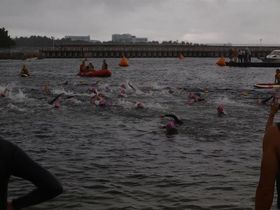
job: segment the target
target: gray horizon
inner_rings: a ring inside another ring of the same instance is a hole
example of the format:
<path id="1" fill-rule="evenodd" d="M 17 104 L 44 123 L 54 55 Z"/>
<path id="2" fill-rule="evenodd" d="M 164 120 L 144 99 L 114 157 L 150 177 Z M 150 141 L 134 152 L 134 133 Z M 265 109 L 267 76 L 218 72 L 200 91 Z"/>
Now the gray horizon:
<path id="1" fill-rule="evenodd" d="M 149 41 L 164 41 L 175 40 L 197 43 L 220 43 L 243 44 L 257 44 L 261 45 L 280 44 L 280 30 L 276 21 L 280 19 L 280 15 L 278 11 L 280 4 L 279 0 L 187 0 L 143 0 L 139 1 L 135 0 L 82 0 L 78 1 L 70 0 L 23 0 L 19 1 L 15 0 L 0 0 L 0 27 L 4 27 L 8 30 L 11 37 L 15 37 L 37 35 L 59 38 L 69 35 L 90 35 L 91 39 L 103 41 L 110 41 L 112 34 L 119 34 L 128 33 L 140 37 L 147 37 Z"/>

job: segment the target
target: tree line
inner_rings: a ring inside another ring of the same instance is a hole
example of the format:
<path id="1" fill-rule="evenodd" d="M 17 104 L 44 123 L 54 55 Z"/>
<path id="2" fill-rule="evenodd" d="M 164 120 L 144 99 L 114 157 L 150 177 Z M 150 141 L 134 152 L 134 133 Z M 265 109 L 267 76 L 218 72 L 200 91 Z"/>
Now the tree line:
<path id="1" fill-rule="evenodd" d="M 8 48 L 15 45 L 15 41 L 8 35 L 8 31 L 3 27 L 4 28 L 0 28 L 0 47 L 3 48 Z"/>
<path id="2" fill-rule="evenodd" d="M 14 40 L 16 44 L 17 47 L 47 47 L 58 46 L 67 43 L 69 43 L 74 42 L 70 39 L 63 38 L 61 39 L 55 39 L 52 37 L 42 36 L 38 36 L 32 35 L 34 36 L 26 37 L 16 37 Z"/>
<path id="3" fill-rule="evenodd" d="M 22 47 L 51 47 L 55 45 L 61 45 L 66 43 L 70 43 L 74 42 L 77 43 L 77 41 L 73 41 L 71 39 L 67 38 L 58 39 L 54 39 L 54 37 L 40 36 L 35 36 L 35 35 L 28 37 L 21 37 L 11 38 L 9 35 L 7 30 L 3 27 L 4 28 L 0 28 L 0 48 Z M 83 41 L 78 41 L 80 43 L 86 43 Z"/>
<path id="4" fill-rule="evenodd" d="M 69 38 L 55 39 L 53 38 L 55 37 L 39 36 L 35 36 L 35 35 L 28 37 L 21 37 L 11 38 L 9 35 L 7 30 L 3 27 L 4 28 L 0 28 L 0 48 L 10 48 L 15 46 L 16 47 L 48 47 L 59 46 L 67 44 L 69 45 L 74 44 L 91 44 L 91 42 L 81 41 L 74 41 Z M 169 44 L 174 45 L 188 45 L 192 46 L 201 45 L 199 44 L 188 42 L 183 42 L 173 41 L 169 40 L 171 41 L 163 41 L 162 44 L 169 45 Z M 145 44 L 161 44 L 157 41 L 152 41 L 147 43 Z M 115 42 L 109 41 L 107 42 L 103 42 L 104 44 L 109 43 L 107 44 L 114 43 Z M 97 42 L 100 43 L 102 42 Z"/>

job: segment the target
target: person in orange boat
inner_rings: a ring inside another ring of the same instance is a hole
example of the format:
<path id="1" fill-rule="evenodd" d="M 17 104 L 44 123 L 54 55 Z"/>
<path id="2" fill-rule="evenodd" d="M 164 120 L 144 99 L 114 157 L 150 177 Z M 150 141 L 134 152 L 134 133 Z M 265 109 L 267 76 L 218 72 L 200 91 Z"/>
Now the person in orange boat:
<path id="1" fill-rule="evenodd" d="M 107 70 L 108 68 L 108 64 L 107 64 L 105 59 L 103 59 L 102 70 Z"/>
<path id="2" fill-rule="evenodd" d="M 280 187 L 279 170 L 280 158 L 279 154 L 280 150 L 280 123 L 274 123 L 274 117 L 278 111 L 279 107 L 279 103 L 274 100 L 274 102 L 271 106 L 270 112 L 269 116 L 267 120 L 265 132 L 263 139 L 263 150 L 260 175 L 259 181 L 256 192 L 255 206 L 255 210 L 270 210 L 273 201 L 274 193 L 275 181 L 276 179 L 277 193 L 278 193 L 277 204 L 278 208 L 280 208 L 280 197 L 279 199 Z"/>
<path id="3" fill-rule="evenodd" d="M 94 67 L 92 63 L 90 62 L 88 66 L 90 71 L 93 71 L 94 69 Z"/>
<path id="4" fill-rule="evenodd" d="M 83 60 L 80 66 L 80 72 L 84 72 L 86 69 L 86 67 L 85 60 Z"/>

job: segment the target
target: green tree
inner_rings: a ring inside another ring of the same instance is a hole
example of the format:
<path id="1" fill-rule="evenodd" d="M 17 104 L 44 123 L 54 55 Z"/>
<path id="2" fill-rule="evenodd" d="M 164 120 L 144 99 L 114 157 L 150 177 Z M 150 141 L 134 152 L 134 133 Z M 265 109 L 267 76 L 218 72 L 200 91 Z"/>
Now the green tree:
<path id="1" fill-rule="evenodd" d="M 10 37 L 8 34 L 8 31 L 3 27 L 4 28 L 0 28 L 0 48 L 9 48 L 14 45 L 15 45 L 15 43 Z"/>

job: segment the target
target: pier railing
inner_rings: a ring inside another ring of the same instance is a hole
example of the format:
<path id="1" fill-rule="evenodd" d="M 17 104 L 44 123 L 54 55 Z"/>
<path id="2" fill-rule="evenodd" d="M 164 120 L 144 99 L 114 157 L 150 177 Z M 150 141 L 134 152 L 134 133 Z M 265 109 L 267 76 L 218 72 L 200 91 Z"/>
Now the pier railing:
<path id="1" fill-rule="evenodd" d="M 59 46 L 47 48 L 40 49 L 39 53 L 41 58 L 82 58 L 86 57 L 101 58 L 118 58 L 122 56 L 125 56 L 130 58 L 135 57 L 179 57 L 181 54 L 185 57 L 222 57 L 220 56 L 228 57 L 229 55 L 230 49 L 234 48 L 238 50 L 244 50 L 248 47 L 251 52 L 251 57 L 263 57 L 270 53 L 273 49 L 280 49 L 280 47 L 274 46 L 214 46 L 200 45 L 192 46 L 194 45 L 168 44 L 144 44 L 140 45 L 126 44 L 92 44 L 94 45 L 66 46 Z"/>

